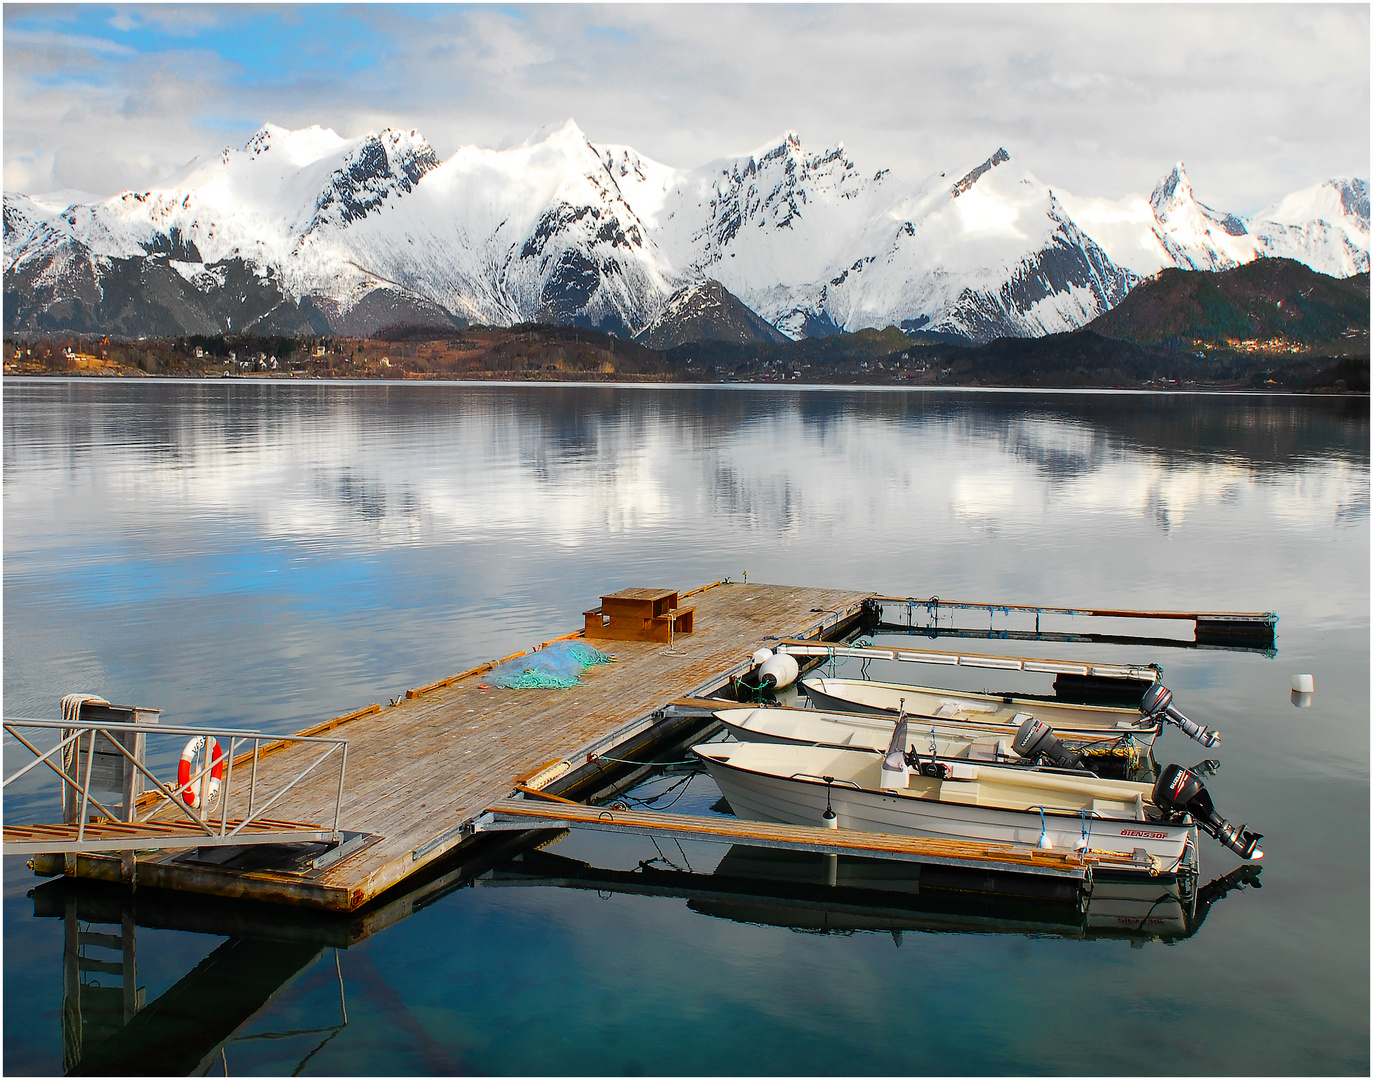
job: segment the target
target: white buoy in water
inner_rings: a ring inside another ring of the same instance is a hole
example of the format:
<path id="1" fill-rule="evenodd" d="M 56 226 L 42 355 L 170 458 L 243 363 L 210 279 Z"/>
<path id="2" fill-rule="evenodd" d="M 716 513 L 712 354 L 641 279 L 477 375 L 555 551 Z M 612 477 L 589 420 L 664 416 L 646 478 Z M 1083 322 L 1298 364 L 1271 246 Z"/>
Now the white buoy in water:
<path id="1" fill-rule="evenodd" d="M 761 664 L 759 670 L 759 677 L 760 683 L 771 678 L 773 687 L 778 690 L 791 685 L 797 678 L 799 674 L 799 667 L 795 658 L 785 653 L 778 653 L 773 655 Z"/>
<path id="2" fill-rule="evenodd" d="M 1291 689 L 1298 693 L 1309 694 L 1314 692 L 1314 679 L 1312 674 L 1295 674 L 1292 678 Z"/>
<path id="3" fill-rule="evenodd" d="M 1306 693 L 1295 690 L 1290 693 L 1291 702 L 1294 707 L 1303 708 L 1308 708 L 1311 706 L 1314 693 Z"/>
<path id="4" fill-rule="evenodd" d="M 774 655 L 771 649 L 764 647 L 755 651 L 752 655 L 752 662 L 756 665 L 760 665 L 764 663 Z"/>

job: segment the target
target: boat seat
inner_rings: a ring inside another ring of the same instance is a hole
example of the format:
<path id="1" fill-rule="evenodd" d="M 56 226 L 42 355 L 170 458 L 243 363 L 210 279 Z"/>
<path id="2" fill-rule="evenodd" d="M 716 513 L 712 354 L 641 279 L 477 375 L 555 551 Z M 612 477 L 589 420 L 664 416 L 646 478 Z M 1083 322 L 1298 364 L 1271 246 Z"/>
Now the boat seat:
<path id="1" fill-rule="evenodd" d="M 980 784 L 976 781 L 940 781 L 939 801 L 943 803 L 953 803 L 967 805 L 979 805 L 979 798 Z"/>

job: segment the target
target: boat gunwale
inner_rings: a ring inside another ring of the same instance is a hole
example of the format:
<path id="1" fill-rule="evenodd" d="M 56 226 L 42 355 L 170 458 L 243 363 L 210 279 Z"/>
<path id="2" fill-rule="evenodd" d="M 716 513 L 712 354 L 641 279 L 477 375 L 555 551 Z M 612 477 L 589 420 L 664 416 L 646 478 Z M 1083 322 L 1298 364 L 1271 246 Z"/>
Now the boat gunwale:
<path id="1" fill-rule="evenodd" d="M 1137 708 L 1052 700 L 1014 695 L 1001 695 L 977 691 L 966 691 L 916 684 L 891 683 L 879 680 L 857 679 L 821 675 L 813 677 L 807 676 L 797 680 L 802 690 L 809 690 L 809 683 L 833 683 L 876 687 L 886 690 L 900 691 L 904 690 L 936 696 L 963 697 L 1006 705 L 1016 704 L 1045 706 L 1055 709 L 1065 709 L 1090 714 L 1094 713 L 1118 715 L 1123 714 L 1142 719 L 1148 719 Z M 847 700 L 837 695 L 829 694 L 821 685 L 820 692 L 840 700 Z M 897 712 L 897 710 L 883 708 L 883 712 Z M 878 706 L 866 706 L 870 708 L 881 708 Z M 908 711 L 907 716 L 916 715 Z"/>
<path id="2" fill-rule="evenodd" d="M 855 727 L 868 726 L 865 721 L 877 721 L 884 725 L 890 723 L 893 730 L 900 717 L 893 713 L 860 713 L 829 709 L 812 709 L 762 704 L 716 710 L 713 715 L 724 725 L 742 731 L 752 731 L 725 718 L 731 713 L 794 713 L 804 718 L 841 725 L 852 718 Z M 925 728 L 951 735 L 1015 737 L 1019 726 L 999 722 L 949 718 L 908 712 L 904 716 L 908 722 L 913 722 L 926 734 Z M 1113 742 L 1127 738 L 1157 738 L 1162 731 L 1163 722 L 1159 720 L 1150 725 L 1133 728 L 1104 728 L 1059 726 L 1049 725 L 1054 735 L 1072 742 L 1084 741 L 1092 745 Z M 835 745 L 836 749 L 865 749 L 855 745 Z"/>

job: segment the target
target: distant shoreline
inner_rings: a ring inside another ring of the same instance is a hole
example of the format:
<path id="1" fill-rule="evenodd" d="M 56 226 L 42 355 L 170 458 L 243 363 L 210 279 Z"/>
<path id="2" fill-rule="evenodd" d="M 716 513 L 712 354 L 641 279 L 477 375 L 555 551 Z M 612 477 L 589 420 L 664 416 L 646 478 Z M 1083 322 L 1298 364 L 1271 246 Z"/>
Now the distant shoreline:
<path id="1" fill-rule="evenodd" d="M 971 393 L 1145 395 L 1214 395 L 1267 397 L 1271 396 L 1349 398 L 1369 398 L 1369 391 L 1303 390 L 1276 387 L 1264 389 L 1202 384 L 1168 387 L 916 384 L 896 382 L 787 381 L 741 380 L 694 382 L 645 378 L 566 379 L 506 378 L 329 378 L 317 376 L 293 377 L 281 374 L 257 374 L 238 376 L 207 375 L 195 376 L 150 374 L 141 372 L 126 374 L 4 372 L 4 382 L 98 382 L 103 383 L 158 382 L 177 384 L 251 383 L 255 385 L 418 386 L 469 386 L 570 388 L 575 387 L 689 389 L 702 390 L 870 391 L 911 393 Z"/>

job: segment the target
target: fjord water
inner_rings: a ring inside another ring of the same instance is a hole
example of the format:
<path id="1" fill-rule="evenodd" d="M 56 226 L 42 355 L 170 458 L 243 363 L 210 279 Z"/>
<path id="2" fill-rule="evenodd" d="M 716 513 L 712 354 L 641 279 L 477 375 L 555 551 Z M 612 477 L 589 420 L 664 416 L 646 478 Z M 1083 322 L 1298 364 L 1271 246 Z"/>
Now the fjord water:
<path id="1" fill-rule="evenodd" d="M 4 714 L 56 718 L 58 698 L 75 690 L 163 710 L 163 722 L 293 730 L 569 631 L 601 593 L 636 584 L 689 588 L 723 578 L 880 591 L 888 595 L 1054 605 L 1278 611 L 1278 653 L 1015 642 L 1005 651 L 1160 663 L 1183 711 L 1224 733 L 1218 753 L 1166 732 L 1159 760 L 1223 762 L 1208 785 L 1222 814 L 1265 834 L 1261 883 L 1219 899 L 1193 935 L 1170 941 L 1057 932 L 1049 925 L 981 921 L 888 933 L 774 925 L 673 896 L 489 882 L 438 894 L 345 949 L 268 943 L 275 956 L 304 948 L 257 1013 L 205 1066 L 215 1073 L 780 1074 L 1366 1074 L 1369 1068 L 1369 423 L 1367 399 L 694 388 L 6 381 L 4 395 Z M 17 858 L 4 862 L 4 1071 L 18 1075 L 63 1071 L 64 924 L 28 895 L 40 883 Z M 152 1004 L 225 943 L 230 931 L 161 929 L 133 898 L 139 986 Z M 663 858 L 708 875 L 726 849 L 573 833 L 548 851 L 618 871 Z M 21 783 L 4 798 L 7 821 L 56 813 L 40 786 Z M 1202 882 L 1235 868 L 1237 858 L 1203 837 Z M 1294 709 L 1288 691 L 1295 672 L 1315 674 L 1311 707 Z M 697 777 L 684 804 L 703 811 L 717 796 Z M 1045 692 L 1048 685 L 1000 681 L 993 687 Z M 5 742 L 7 774 L 24 752 Z M 871 677 L 914 676 L 874 664 Z"/>

